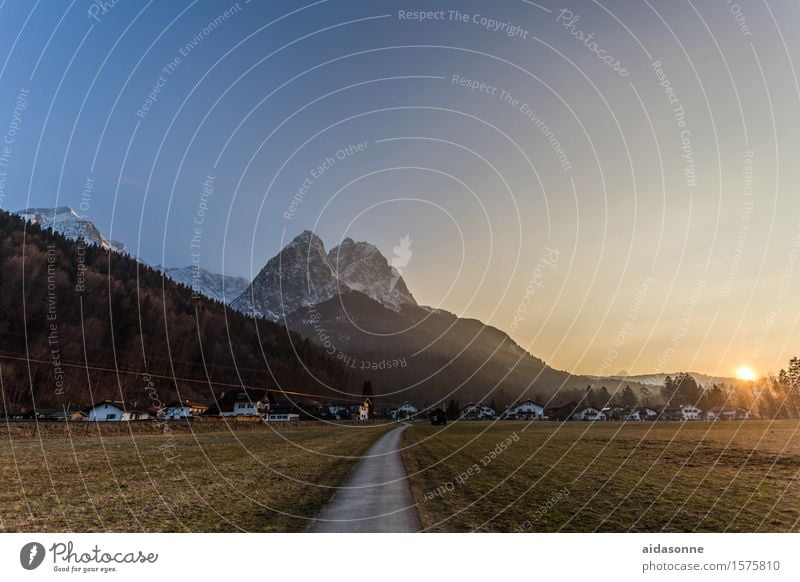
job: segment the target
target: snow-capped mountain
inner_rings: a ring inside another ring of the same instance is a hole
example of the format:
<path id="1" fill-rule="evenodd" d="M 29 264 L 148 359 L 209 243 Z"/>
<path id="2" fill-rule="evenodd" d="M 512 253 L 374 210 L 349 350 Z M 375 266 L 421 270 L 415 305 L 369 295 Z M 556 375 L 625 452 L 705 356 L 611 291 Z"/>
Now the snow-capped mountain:
<path id="1" fill-rule="evenodd" d="M 249 278 L 228 276 L 212 273 L 200 267 L 188 266 L 177 268 L 166 268 L 158 267 L 165 275 L 174 281 L 190 287 L 195 292 L 228 305 L 237 298 L 246 290 L 250 283 Z"/>
<path id="2" fill-rule="evenodd" d="M 370 244 L 346 239 L 327 254 L 322 240 L 310 231 L 304 231 L 267 263 L 249 287 L 231 306 L 245 313 L 278 320 L 302 307 L 320 304 L 343 292 L 353 290 L 360 291 L 381 304 L 396 311 L 404 305 L 417 305 L 399 273 L 391 267 L 386 259 L 377 248 Z"/>
<path id="3" fill-rule="evenodd" d="M 86 242 L 96 244 L 104 249 L 119 252 L 125 252 L 125 245 L 120 242 L 107 239 L 91 221 L 83 218 L 70 205 L 54 208 L 28 208 L 14 213 L 25 219 L 44 228 L 49 228 L 71 239 L 76 240 L 82 237 Z M 227 276 L 212 273 L 204 269 L 191 267 L 169 268 L 158 266 L 154 268 L 162 271 L 171 279 L 192 288 L 195 292 L 215 300 L 229 304 L 243 293 L 250 283 L 247 278 Z M 139 258 L 142 263 L 147 264 Z"/>
<path id="4" fill-rule="evenodd" d="M 347 237 L 336 247 L 329 252 L 328 256 L 340 281 L 353 290 L 361 292 L 382 304 L 396 310 L 403 305 L 418 305 L 408 289 L 398 270 L 390 266 L 386 259 L 374 245 L 366 242 L 356 242 Z"/>
<path id="5" fill-rule="evenodd" d="M 124 253 L 125 247 L 123 243 L 107 239 L 91 221 L 84 219 L 69 205 L 55 208 L 30 208 L 18 211 L 15 213 L 27 220 L 44 228 L 50 228 L 68 238 L 75 240 L 82 237 L 87 242 L 96 244 L 104 249 Z"/>

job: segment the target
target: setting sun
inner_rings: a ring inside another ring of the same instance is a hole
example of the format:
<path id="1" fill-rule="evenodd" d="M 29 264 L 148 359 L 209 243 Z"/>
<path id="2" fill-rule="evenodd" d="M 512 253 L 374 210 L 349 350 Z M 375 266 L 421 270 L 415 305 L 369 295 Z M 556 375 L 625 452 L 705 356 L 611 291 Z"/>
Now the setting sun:
<path id="1" fill-rule="evenodd" d="M 736 375 L 738 379 L 748 381 L 752 381 L 756 379 L 756 375 L 755 371 L 751 368 L 747 366 L 742 366 L 736 370 Z"/>

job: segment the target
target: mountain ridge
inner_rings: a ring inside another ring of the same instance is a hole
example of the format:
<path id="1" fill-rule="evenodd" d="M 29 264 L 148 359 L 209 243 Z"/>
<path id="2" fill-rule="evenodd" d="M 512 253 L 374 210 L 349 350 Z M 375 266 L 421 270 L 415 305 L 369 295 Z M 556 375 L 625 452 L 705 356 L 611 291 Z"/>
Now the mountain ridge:
<path id="1" fill-rule="evenodd" d="M 264 317 L 277 321 L 298 310 L 322 303 L 338 295 L 344 290 L 355 290 L 366 294 L 383 305 L 396 311 L 405 305 L 417 305 L 398 271 L 392 268 L 384 256 L 375 246 L 365 242 L 357 242 L 347 238 L 328 253 L 321 238 L 311 231 L 305 229 L 268 261 L 242 295 L 231 303 L 231 307 L 249 315 Z"/>
<path id="2" fill-rule="evenodd" d="M 485 330 L 484 338 L 497 333 L 508 348 L 560 375 L 561 384 L 568 377 L 567 385 L 575 385 L 574 379 L 584 383 L 612 384 L 631 383 L 635 386 L 660 385 L 667 374 L 650 374 L 605 376 L 577 375 L 551 368 L 543 361 L 520 346 L 503 330 L 485 324 L 477 318 L 461 318 L 443 309 L 419 305 L 399 272 L 372 243 L 346 238 L 327 252 L 321 237 L 309 230 L 304 230 L 268 261 L 251 282 L 247 278 L 219 275 L 198 266 L 176 267 L 155 267 L 165 276 L 208 298 L 221 302 L 247 315 L 278 321 L 285 319 L 290 328 L 319 343 L 318 332 L 314 331 L 310 312 L 319 313 L 318 306 L 325 305 L 323 311 L 331 312 L 330 300 L 338 300 L 339 308 L 334 319 L 340 321 L 355 319 L 374 329 L 378 323 L 370 319 L 378 318 L 393 324 L 386 332 L 396 336 L 406 331 L 389 312 L 403 316 L 406 328 L 419 327 L 421 321 L 430 318 L 475 331 L 479 328 Z M 54 208 L 28 208 L 14 213 L 31 223 L 60 233 L 73 241 L 81 237 L 105 250 L 124 252 L 124 244 L 107 239 L 92 222 L 78 215 L 70 205 Z M 337 322 L 327 321 L 339 337 L 340 343 L 355 353 L 375 351 L 351 344 L 358 333 L 343 329 Z M 735 381 L 734 379 L 693 373 L 699 383 Z M 382 307 L 386 312 L 352 299 L 352 293 L 364 295 Z M 370 316 L 351 312 L 346 309 L 347 304 L 365 310 Z M 480 351 L 485 354 L 494 354 L 484 346 Z"/>
<path id="3" fill-rule="evenodd" d="M 60 233 L 72 240 L 82 238 L 88 242 L 96 244 L 105 250 L 112 250 L 116 252 L 125 252 L 125 245 L 121 242 L 108 239 L 104 236 L 94 223 L 78 214 L 71 206 L 66 205 L 61 207 L 47 208 L 39 208 L 35 207 L 19 210 L 14 213 L 30 223 L 35 224 L 43 228 L 48 228 Z"/>

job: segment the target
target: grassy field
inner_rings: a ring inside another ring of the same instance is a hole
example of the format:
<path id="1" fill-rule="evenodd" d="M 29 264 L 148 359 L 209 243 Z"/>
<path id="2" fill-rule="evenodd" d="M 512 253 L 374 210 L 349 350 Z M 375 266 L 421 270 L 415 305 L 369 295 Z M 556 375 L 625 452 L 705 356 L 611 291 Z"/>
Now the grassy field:
<path id="1" fill-rule="evenodd" d="M 161 434 L 65 437 L 8 436 L 0 426 L 0 531 L 204 531 L 303 531 L 309 524 L 307 518 L 314 516 L 335 491 L 329 488 L 339 485 L 357 459 L 336 458 L 343 456 L 360 456 L 387 426 L 343 427 L 315 425 L 296 428 L 283 428 L 277 434 L 264 427 L 244 428 L 231 432 L 199 433 L 174 433 L 171 438 Z"/>
<path id="2" fill-rule="evenodd" d="M 423 527 L 430 531 L 570 531 L 575 532 L 610 531 L 738 531 L 800 531 L 800 427 L 797 421 L 694 422 L 622 423 L 535 423 L 505 422 L 462 422 L 438 428 L 418 423 L 404 433 L 404 458 Z"/>

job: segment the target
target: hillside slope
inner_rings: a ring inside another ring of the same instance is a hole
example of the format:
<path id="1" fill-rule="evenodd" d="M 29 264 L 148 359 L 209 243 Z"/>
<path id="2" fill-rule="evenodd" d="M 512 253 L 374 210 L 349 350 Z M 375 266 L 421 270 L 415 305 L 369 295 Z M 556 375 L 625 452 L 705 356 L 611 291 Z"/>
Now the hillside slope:
<path id="1" fill-rule="evenodd" d="M 322 393 L 321 382 L 346 390 L 362 385 L 359 372 L 347 369 L 315 346 L 269 321 L 251 319 L 226 309 L 223 304 L 204 298 L 193 299 L 191 290 L 127 256 L 92 245 L 84 246 L 52 230 L 45 230 L 0 211 L 0 346 L 3 399 L 7 408 L 55 406 L 96 401 L 105 398 L 134 402 L 147 407 L 155 397 L 165 401 L 176 397 L 212 399 L 212 394 L 239 384 Z"/>
<path id="2" fill-rule="evenodd" d="M 380 393 L 398 392 L 397 398 L 406 398 L 428 406 L 453 397 L 463 403 L 482 400 L 508 403 L 523 397 L 557 401 L 580 397 L 588 384 L 600 385 L 596 381 L 552 368 L 520 347 L 504 332 L 474 319 L 460 318 L 446 311 L 405 304 L 398 312 L 386 307 L 359 292 L 344 292 L 316 306 L 302 308 L 287 317 L 286 322 L 291 329 L 324 347 L 330 354 L 354 369 L 369 374 Z M 623 382 L 604 378 L 603 384 L 612 392 Z"/>

